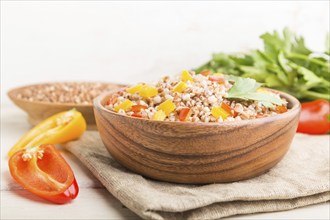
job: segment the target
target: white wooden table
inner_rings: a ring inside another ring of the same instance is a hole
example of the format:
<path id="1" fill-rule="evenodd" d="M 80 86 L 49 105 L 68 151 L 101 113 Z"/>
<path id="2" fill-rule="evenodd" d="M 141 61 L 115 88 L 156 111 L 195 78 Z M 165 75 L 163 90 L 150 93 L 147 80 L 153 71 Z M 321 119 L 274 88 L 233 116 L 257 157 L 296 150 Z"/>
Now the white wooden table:
<path id="1" fill-rule="evenodd" d="M 73 169 L 80 188 L 80 192 L 76 200 L 71 203 L 64 205 L 57 205 L 48 203 L 24 190 L 14 182 L 9 173 L 7 163 L 7 153 L 9 149 L 30 127 L 27 122 L 25 113 L 12 105 L 1 106 L 1 219 L 139 219 L 139 217 L 125 207 L 105 189 L 79 161 L 72 155 L 66 151 L 62 151 L 64 156 L 67 160 Z M 330 202 L 287 211 L 286 212 L 266 213 L 231 217 L 226 219 L 330 219 Z"/>

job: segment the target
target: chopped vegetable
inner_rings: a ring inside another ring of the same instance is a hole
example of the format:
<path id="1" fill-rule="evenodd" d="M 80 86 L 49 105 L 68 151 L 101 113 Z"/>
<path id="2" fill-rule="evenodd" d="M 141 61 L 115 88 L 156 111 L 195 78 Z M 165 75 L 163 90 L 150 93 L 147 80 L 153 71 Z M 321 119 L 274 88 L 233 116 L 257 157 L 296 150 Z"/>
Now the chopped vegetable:
<path id="1" fill-rule="evenodd" d="M 164 121 L 166 117 L 166 115 L 164 111 L 163 110 L 159 110 L 154 114 L 152 119 L 158 121 Z"/>
<path id="2" fill-rule="evenodd" d="M 187 87 L 187 84 L 181 81 L 173 88 L 174 93 L 175 92 L 179 92 L 180 93 L 184 91 Z"/>
<path id="3" fill-rule="evenodd" d="M 61 204 L 69 202 L 77 197 L 79 189 L 73 173 L 71 169 L 54 145 L 47 144 L 31 148 L 20 150 L 11 157 L 9 161 L 9 167 L 12 177 L 27 190 L 36 195 L 52 202 Z"/>
<path id="4" fill-rule="evenodd" d="M 329 132 L 330 130 L 330 121 L 329 117 L 330 113 L 330 104 L 328 101 L 324 100 L 317 100 L 310 102 L 302 103 L 301 108 L 302 106 L 301 111 L 297 132 L 311 134 L 325 134 Z"/>
<path id="5" fill-rule="evenodd" d="M 117 102 L 117 98 L 119 98 L 115 95 L 114 95 L 110 97 L 109 98 L 106 103 L 108 105 L 113 104 Z"/>
<path id="6" fill-rule="evenodd" d="M 158 110 L 160 110 L 164 111 L 165 115 L 168 116 L 169 116 L 169 114 L 175 110 L 176 106 L 171 100 L 167 100 L 165 101 L 158 106 Z"/>
<path id="7" fill-rule="evenodd" d="M 214 116 L 217 120 L 220 117 L 224 120 L 229 116 L 232 114 L 226 111 L 226 110 L 219 106 L 220 107 L 213 107 L 211 111 L 213 118 Z"/>
<path id="8" fill-rule="evenodd" d="M 140 91 L 144 85 L 142 84 L 138 84 L 138 85 L 131 87 L 127 88 L 126 91 L 131 94 L 134 94 L 140 92 Z"/>
<path id="9" fill-rule="evenodd" d="M 191 113 L 192 113 L 190 108 L 186 107 L 185 107 L 181 109 L 179 113 L 179 120 L 181 121 L 185 121 L 190 117 Z"/>
<path id="10" fill-rule="evenodd" d="M 130 116 L 138 118 L 142 118 L 142 115 L 137 113 L 134 113 Z"/>
<path id="11" fill-rule="evenodd" d="M 127 99 L 113 109 L 117 112 L 121 109 L 125 111 L 131 108 L 133 104 L 133 102 Z"/>
<path id="12" fill-rule="evenodd" d="M 209 74 L 213 73 L 209 70 L 205 70 L 199 73 L 202 75 L 205 76 L 211 75 Z"/>
<path id="13" fill-rule="evenodd" d="M 143 109 L 147 109 L 148 107 L 144 105 L 138 105 L 140 104 L 136 105 L 133 105 L 131 108 L 131 110 L 135 113 L 139 112 Z"/>
<path id="14" fill-rule="evenodd" d="M 181 74 L 181 78 L 183 82 L 189 81 L 193 81 L 193 79 L 189 72 L 186 70 L 184 70 Z"/>
<path id="15" fill-rule="evenodd" d="M 276 112 L 281 114 L 288 111 L 286 107 L 287 106 L 282 106 L 284 105 L 280 106 L 277 106 L 276 108 Z"/>
<path id="16" fill-rule="evenodd" d="M 224 75 L 222 74 L 212 74 L 214 75 L 210 75 L 209 78 L 210 81 L 217 82 L 221 84 L 223 84 L 225 82 Z"/>
<path id="17" fill-rule="evenodd" d="M 86 122 L 81 113 L 74 109 L 64 112 L 58 113 L 48 118 L 40 123 L 32 129 L 17 142 L 9 151 L 8 156 L 11 157 L 15 153 L 20 150 L 24 148 L 28 149 L 43 144 L 59 144 L 79 138 L 83 134 L 86 129 Z"/>
<path id="18" fill-rule="evenodd" d="M 330 57 L 328 52 L 321 53 L 312 51 L 305 46 L 304 39 L 296 35 L 287 29 L 284 29 L 282 37 L 278 32 L 268 33 L 261 35 L 264 45 L 264 50 L 255 50 L 243 55 L 239 54 L 226 54 L 222 53 L 214 54 L 212 60 L 203 65 L 195 70 L 198 73 L 208 70 L 214 72 L 218 72 L 233 75 L 252 78 L 268 87 L 277 89 L 291 94 L 296 97 L 301 101 L 321 99 L 330 100 L 330 67 L 329 63 Z M 330 51 L 328 45 L 325 51 Z"/>
<path id="19" fill-rule="evenodd" d="M 158 94 L 158 90 L 154 87 L 149 85 L 145 85 L 140 89 L 139 94 L 140 96 L 144 98 L 151 98 L 157 95 Z"/>
<path id="20" fill-rule="evenodd" d="M 227 112 L 228 114 L 233 115 L 232 110 L 232 108 L 224 102 L 221 103 L 221 108 Z"/>

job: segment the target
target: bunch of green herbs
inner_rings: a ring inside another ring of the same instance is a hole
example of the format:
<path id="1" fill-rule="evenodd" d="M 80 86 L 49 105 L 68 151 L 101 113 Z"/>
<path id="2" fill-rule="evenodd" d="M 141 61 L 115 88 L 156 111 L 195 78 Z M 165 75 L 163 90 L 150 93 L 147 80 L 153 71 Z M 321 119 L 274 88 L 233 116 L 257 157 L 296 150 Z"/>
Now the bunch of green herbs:
<path id="1" fill-rule="evenodd" d="M 205 64 L 195 69 L 197 74 L 204 70 L 210 70 L 215 73 L 222 73 L 231 75 L 251 78 L 267 87 L 283 91 L 291 94 L 301 101 L 306 101 L 310 100 L 323 99 L 330 101 L 330 68 L 329 61 L 330 54 L 329 33 L 327 36 L 325 52 L 315 52 L 306 47 L 303 37 L 296 35 L 287 28 L 285 28 L 282 35 L 275 31 L 272 33 L 266 33 L 260 36 L 264 44 L 264 50 L 254 50 L 246 54 L 230 54 L 220 53 L 214 54 L 212 59 Z"/>

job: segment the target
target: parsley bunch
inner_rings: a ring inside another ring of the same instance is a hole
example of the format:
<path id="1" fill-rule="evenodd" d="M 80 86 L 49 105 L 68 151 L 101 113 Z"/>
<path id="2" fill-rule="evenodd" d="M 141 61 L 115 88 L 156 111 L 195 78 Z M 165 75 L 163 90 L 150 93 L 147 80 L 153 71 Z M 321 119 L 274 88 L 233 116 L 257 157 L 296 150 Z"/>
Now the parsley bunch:
<path id="1" fill-rule="evenodd" d="M 296 35 L 286 28 L 281 36 L 276 30 L 272 33 L 266 33 L 260 36 L 264 44 L 264 50 L 254 50 L 247 54 L 230 54 L 220 53 L 214 54 L 212 60 L 194 70 L 198 73 L 204 70 L 210 70 L 213 72 L 252 78 L 268 87 L 283 91 L 291 94 L 302 101 L 321 99 L 330 100 L 330 64 L 329 66 L 330 55 L 329 34 L 327 37 L 326 51 L 320 53 L 312 51 L 305 46 L 304 38 Z"/>

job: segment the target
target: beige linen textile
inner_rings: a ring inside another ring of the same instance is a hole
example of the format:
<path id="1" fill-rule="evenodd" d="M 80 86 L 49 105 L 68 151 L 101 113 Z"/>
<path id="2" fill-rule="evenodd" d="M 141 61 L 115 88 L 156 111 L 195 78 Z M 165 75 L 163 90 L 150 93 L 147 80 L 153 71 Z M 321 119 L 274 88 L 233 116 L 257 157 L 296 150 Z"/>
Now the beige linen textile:
<path id="1" fill-rule="evenodd" d="M 81 139 L 66 144 L 65 148 L 78 157 L 115 197 L 121 201 L 124 205 L 143 218 L 148 219 L 216 219 L 232 215 L 285 210 L 323 202 L 330 200 L 329 141 L 329 135 L 313 136 L 298 134 L 296 135 L 289 151 L 282 161 L 267 173 L 252 179 L 233 183 L 201 185 L 190 185 L 167 183 L 148 179 L 132 172 L 119 165 L 110 155 L 105 148 L 97 132 L 88 130 Z"/>

